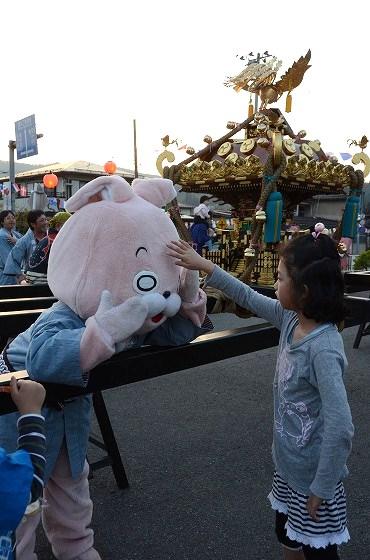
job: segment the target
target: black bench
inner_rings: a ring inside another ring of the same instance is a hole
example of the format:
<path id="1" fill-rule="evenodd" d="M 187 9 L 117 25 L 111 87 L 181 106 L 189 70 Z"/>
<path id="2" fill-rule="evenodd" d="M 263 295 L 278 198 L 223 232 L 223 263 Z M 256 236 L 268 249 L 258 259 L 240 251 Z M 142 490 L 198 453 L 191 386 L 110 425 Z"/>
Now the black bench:
<path id="1" fill-rule="evenodd" d="M 370 271 L 363 271 L 359 272 L 348 272 L 344 273 L 344 279 L 347 293 L 352 293 L 357 292 L 368 291 L 370 296 Z M 370 324 L 367 319 L 367 321 L 363 322 L 360 324 L 354 341 L 353 348 L 358 349 L 362 338 L 364 336 L 370 335 Z"/>
<path id="2" fill-rule="evenodd" d="M 345 291 L 348 293 L 361 292 L 366 291 L 370 292 L 370 271 L 360 271 L 356 272 L 354 271 L 352 272 L 345 272 L 344 275 Z"/>
<path id="3" fill-rule="evenodd" d="M 277 345 L 279 338 L 279 331 L 267 323 L 255 326 L 229 330 L 203 335 L 191 343 L 183 346 L 162 348 L 147 347 L 121 352 L 92 370 L 87 387 L 74 387 L 49 383 L 45 385 L 48 397 L 54 400 L 61 400 L 83 394 L 93 393 L 94 407 L 109 457 L 102 460 L 97 468 L 111 464 L 119 488 L 127 486 L 127 479 L 101 391 L 191 368 L 268 348 Z M 370 299 L 350 296 L 345 296 L 348 313 L 345 322 L 345 327 L 350 327 L 370 320 Z M 0 332 L 9 325 L 14 330 L 15 321 L 23 325 L 19 332 L 34 321 L 38 314 L 35 310 L 22 314 L 0 313 Z M 0 415 L 15 410 L 13 403 L 8 395 L 0 393 Z"/>
<path id="4" fill-rule="evenodd" d="M 103 396 L 99 390 L 92 395 L 94 410 L 102 436 L 103 442 L 95 434 L 90 434 L 89 440 L 94 445 L 107 452 L 107 454 L 103 459 L 90 463 L 90 468 L 93 471 L 111 464 L 111 466 L 118 488 L 126 488 L 128 485 L 128 481 L 111 424 L 104 400 Z M 9 338 L 13 338 L 33 324 L 44 309 L 40 308 L 31 310 L 0 312 L 0 340 L 1 348 L 4 348 Z M 35 298 L 36 302 L 40 303 L 41 298 Z"/>
<path id="5" fill-rule="evenodd" d="M 50 307 L 58 300 L 53 296 L 48 296 L 44 297 L 22 297 L 16 298 L 0 299 L 0 312 L 11 311 L 18 311 L 40 309 L 45 309 Z"/>
<path id="6" fill-rule="evenodd" d="M 370 335 L 370 322 L 368 322 L 370 319 L 367 319 L 367 320 L 361 323 L 356 334 L 355 340 L 354 341 L 353 348 L 358 349 L 362 338 L 364 336 Z M 369 299 L 370 297 L 370 292 L 369 294 Z"/>
<path id="7" fill-rule="evenodd" d="M 47 284 L 36 284 L 32 285 L 10 285 L 0 286 L 0 299 L 32 298 L 33 297 L 46 297 L 53 296 L 52 292 Z"/>

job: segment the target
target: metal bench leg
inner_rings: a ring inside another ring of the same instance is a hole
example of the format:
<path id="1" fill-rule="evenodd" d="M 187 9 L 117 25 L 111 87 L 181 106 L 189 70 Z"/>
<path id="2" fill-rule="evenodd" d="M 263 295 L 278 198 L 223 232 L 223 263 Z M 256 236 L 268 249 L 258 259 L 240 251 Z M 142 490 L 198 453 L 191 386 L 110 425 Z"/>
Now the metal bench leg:
<path id="1" fill-rule="evenodd" d="M 353 347 L 354 349 L 358 349 L 360 344 L 363 333 L 366 327 L 366 323 L 361 323 L 358 329 L 354 342 Z"/>
<path id="2" fill-rule="evenodd" d="M 118 446 L 116 441 L 102 394 L 99 390 L 98 392 L 93 393 L 93 405 L 106 450 L 108 454 L 113 473 L 118 487 L 122 489 L 128 487 L 129 485 L 125 470 L 123 465 Z M 104 460 L 100 462 L 102 467 L 108 462 Z M 99 462 L 94 464 L 98 466 Z M 94 465 L 90 466 L 94 469 Z"/>

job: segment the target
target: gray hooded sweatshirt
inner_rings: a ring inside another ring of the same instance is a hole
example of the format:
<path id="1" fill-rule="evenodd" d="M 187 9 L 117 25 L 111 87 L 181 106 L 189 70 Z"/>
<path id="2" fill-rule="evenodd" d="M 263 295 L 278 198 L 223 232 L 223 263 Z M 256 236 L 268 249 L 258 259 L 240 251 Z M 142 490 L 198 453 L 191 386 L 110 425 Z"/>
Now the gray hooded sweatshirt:
<path id="1" fill-rule="evenodd" d="M 207 279 L 207 284 L 221 290 L 240 306 L 251 310 L 258 316 L 265 319 L 281 331 L 273 386 L 274 404 L 274 431 L 272 453 L 276 470 L 292 489 L 306 495 L 313 494 L 324 499 L 333 499 L 336 486 L 348 473 L 346 462 L 351 449 L 351 442 L 354 432 L 349 405 L 343 380 L 343 374 L 347 365 L 342 338 L 336 327 L 330 323 L 323 324 L 298 341 L 292 342 L 294 330 L 298 323 L 298 318 L 295 312 L 286 310 L 281 306 L 280 302 L 257 293 L 251 288 L 216 266 L 213 272 Z"/>

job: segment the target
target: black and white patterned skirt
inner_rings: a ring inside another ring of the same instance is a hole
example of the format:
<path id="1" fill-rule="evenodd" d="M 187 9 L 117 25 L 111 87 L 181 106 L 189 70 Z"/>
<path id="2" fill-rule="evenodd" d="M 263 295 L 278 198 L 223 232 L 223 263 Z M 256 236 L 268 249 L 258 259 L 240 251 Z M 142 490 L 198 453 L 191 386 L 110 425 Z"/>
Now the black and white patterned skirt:
<path id="1" fill-rule="evenodd" d="M 314 521 L 309 515 L 306 506 L 308 496 L 295 491 L 275 472 L 273 479 L 272 490 L 268 496 L 272 509 L 287 515 L 288 519 L 285 528 L 289 539 L 308 546 L 316 548 L 326 547 L 330 544 L 334 544 L 339 545 L 348 541 L 350 537 L 347 527 L 346 502 L 346 498 L 344 488 L 342 482 L 338 483 L 333 499 L 323 501 L 317 512 L 318 522 Z"/>

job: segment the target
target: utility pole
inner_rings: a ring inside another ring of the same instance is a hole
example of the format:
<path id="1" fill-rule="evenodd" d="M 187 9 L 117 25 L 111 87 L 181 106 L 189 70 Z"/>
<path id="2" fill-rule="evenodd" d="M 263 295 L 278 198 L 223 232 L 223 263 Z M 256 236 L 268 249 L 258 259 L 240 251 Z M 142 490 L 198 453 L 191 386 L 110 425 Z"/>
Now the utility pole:
<path id="1" fill-rule="evenodd" d="M 9 179 L 10 185 L 11 205 L 11 209 L 14 213 L 15 211 L 15 191 L 13 187 L 13 185 L 15 182 L 15 169 L 14 156 L 14 152 L 16 148 L 16 142 L 13 140 L 9 140 Z"/>
<path id="2" fill-rule="evenodd" d="M 9 178 L 11 194 L 11 210 L 15 213 L 15 190 L 13 186 L 15 182 L 15 159 L 14 154 L 16 147 L 16 140 L 10 140 L 8 145 L 9 149 Z M 37 139 L 44 137 L 43 134 L 36 134 Z"/>

